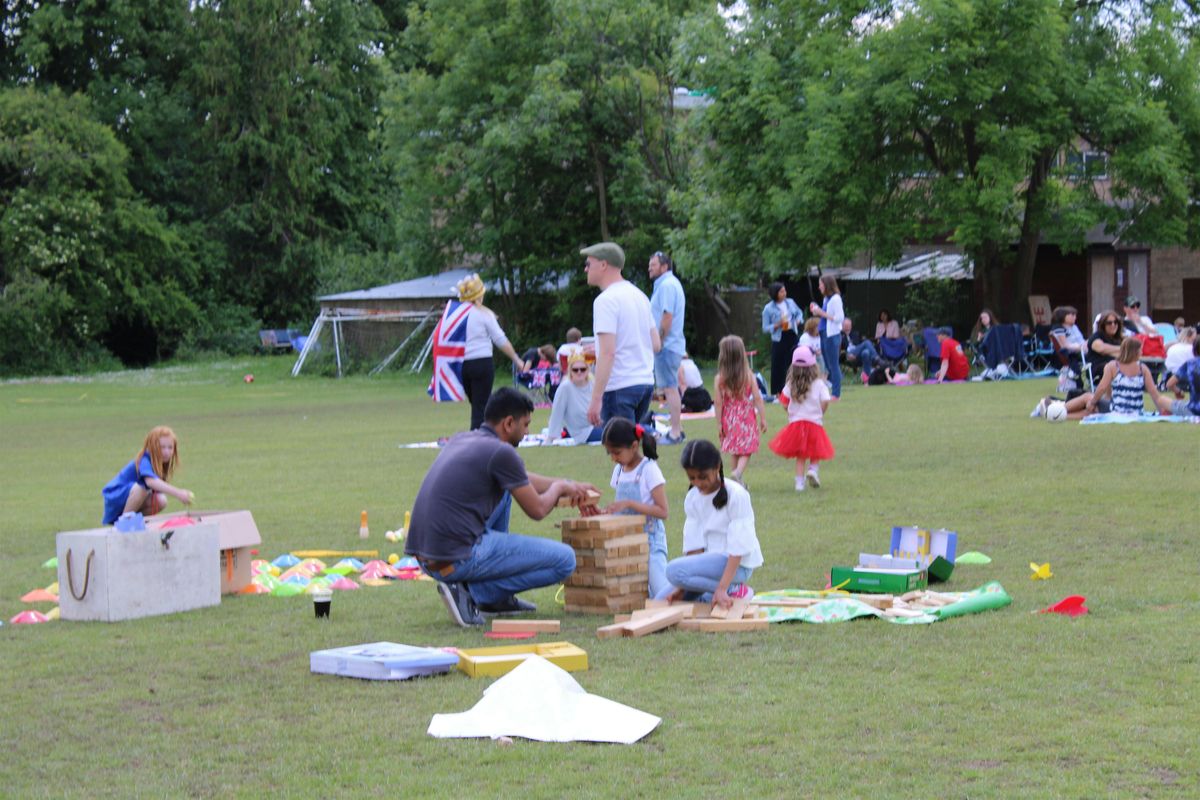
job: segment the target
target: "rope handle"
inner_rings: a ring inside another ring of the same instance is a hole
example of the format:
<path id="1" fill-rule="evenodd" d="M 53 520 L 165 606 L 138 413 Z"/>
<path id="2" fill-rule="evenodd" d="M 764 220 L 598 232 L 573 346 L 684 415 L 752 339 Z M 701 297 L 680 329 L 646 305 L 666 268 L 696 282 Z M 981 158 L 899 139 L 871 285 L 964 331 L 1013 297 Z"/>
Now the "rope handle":
<path id="1" fill-rule="evenodd" d="M 73 598 L 77 601 L 81 601 L 86 597 L 90 581 L 90 567 L 95 555 L 95 549 L 91 550 L 86 558 L 85 567 L 85 573 L 82 592 L 76 593 L 74 586 L 72 567 L 72 552 L 69 548 L 66 555 L 66 564 L 69 590 Z"/>

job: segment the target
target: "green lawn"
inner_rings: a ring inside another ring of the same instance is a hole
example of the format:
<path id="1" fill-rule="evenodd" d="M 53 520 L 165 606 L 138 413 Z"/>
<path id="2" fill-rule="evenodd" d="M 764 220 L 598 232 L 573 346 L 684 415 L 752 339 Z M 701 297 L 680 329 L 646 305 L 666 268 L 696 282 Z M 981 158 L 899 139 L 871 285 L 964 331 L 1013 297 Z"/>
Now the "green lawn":
<path id="1" fill-rule="evenodd" d="M 482 633 L 453 628 L 431 584 L 418 581 L 336 595 L 331 621 L 318 624 L 307 598 L 227 597 L 218 608 L 122 623 L 7 625 L 23 593 L 55 580 L 40 564 L 54 554 L 54 533 L 98 525 L 101 487 L 133 454 L 151 425 L 171 424 L 179 435 L 183 467 L 176 484 L 196 491 L 198 508 L 252 509 L 269 558 L 293 548 L 358 548 L 359 511 L 370 510 L 374 545 L 391 553 L 382 531 L 399 525 L 435 452 L 396 447 L 463 428 L 466 407 L 430 404 L 416 378 L 290 379 L 291 360 L 263 358 L 73 380 L 0 384 L 0 616 L 0 716 L 6 753 L 0 760 L 0 796 L 257 796 L 796 797 L 1197 797 L 1200 793 L 1197 544 L 1200 426 L 1085 426 L 1029 420 L 1028 412 L 1051 381 L 904 388 L 851 386 L 826 420 L 838 457 L 822 469 L 823 489 L 795 494 L 791 466 L 763 450 L 748 471 L 766 563 L 753 579 L 754 588 L 821 588 L 829 566 L 886 549 L 892 524 L 919 524 L 958 530 L 961 548 L 991 555 L 991 566 L 959 567 L 946 589 L 960 590 L 998 579 L 1015 599 L 1007 609 L 926 626 L 902 626 L 871 620 L 825 626 L 785 624 L 763 633 L 722 636 L 669 632 L 637 640 L 596 640 L 597 618 L 562 615 L 551 589 L 530 593 L 547 617 L 563 617 L 563 638 L 588 650 L 591 668 L 575 676 L 587 690 L 663 717 L 661 727 L 634 746 L 431 739 L 424 733 L 432 714 L 470 709 L 489 682 L 458 674 L 412 682 L 367 682 L 309 674 L 310 650 L 380 640 L 426 645 L 482 646 Z M 530 469 L 606 484 L 612 466 L 597 447 L 521 450 Z M 664 448 L 672 555 L 679 554 L 685 481 L 674 448 Z M 1092 614 L 1075 620 L 1030 612 L 1075 593 L 1086 595 Z M 517 512 L 514 530 L 554 537 L 553 519 L 533 524 Z M 1054 579 L 1031 582 L 1028 563 L 1051 561 Z M 713 421 L 684 423 L 690 438 L 716 436 Z M 785 421 L 782 409 L 767 408 L 773 433 Z"/>

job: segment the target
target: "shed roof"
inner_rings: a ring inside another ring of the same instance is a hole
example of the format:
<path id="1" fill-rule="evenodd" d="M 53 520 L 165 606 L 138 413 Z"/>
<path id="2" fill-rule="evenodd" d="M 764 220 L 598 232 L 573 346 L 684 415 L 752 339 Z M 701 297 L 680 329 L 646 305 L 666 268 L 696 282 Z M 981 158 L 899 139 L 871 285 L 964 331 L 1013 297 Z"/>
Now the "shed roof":
<path id="1" fill-rule="evenodd" d="M 908 284 L 917 283 L 933 277 L 965 280 L 973 278 L 973 262 L 964 254 L 946 254 L 939 251 L 932 252 L 904 258 L 894 264 L 863 269 L 834 270 L 834 273 L 839 281 L 903 281 Z"/>

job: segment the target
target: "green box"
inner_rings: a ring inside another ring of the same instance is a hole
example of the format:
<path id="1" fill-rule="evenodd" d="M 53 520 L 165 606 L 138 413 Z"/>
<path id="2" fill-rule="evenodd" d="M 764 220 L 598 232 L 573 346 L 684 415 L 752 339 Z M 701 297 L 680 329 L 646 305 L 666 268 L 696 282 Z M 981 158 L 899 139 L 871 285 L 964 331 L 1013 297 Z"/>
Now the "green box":
<path id="1" fill-rule="evenodd" d="M 831 570 L 831 586 L 845 591 L 863 593 L 900 594 L 915 590 L 927 588 L 927 573 L 922 570 L 907 571 L 870 569 L 861 567 L 835 567 Z"/>

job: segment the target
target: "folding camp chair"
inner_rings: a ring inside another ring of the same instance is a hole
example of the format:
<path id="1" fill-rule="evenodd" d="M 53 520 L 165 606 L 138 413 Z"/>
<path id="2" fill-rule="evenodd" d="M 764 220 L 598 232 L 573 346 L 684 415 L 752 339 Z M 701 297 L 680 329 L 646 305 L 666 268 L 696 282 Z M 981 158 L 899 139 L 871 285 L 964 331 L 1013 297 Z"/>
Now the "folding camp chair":
<path id="1" fill-rule="evenodd" d="M 897 368 L 901 367 L 907 361 L 909 352 L 909 344 L 906 338 L 900 337 L 891 338 L 884 337 L 879 340 L 879 352 L 881 359 L 885 360 L 892 363 Z"/>
<path id="2" fill-rule="evenodd" d="M 931 376 L 936 374 L 940 368 L 941 362 L 940 354 L 941 352 L 941 345 L 937 337 L 939 328 L 931 326 L 923 328 L 922 337 L 925 352 L 926 370 L 926 374 Z"/>
<path id="3" fill-rule="evenodd" d="M 1169 323 L 1156 323 L 1154 327 L 1163 338 L 1164 346 L 1168 347 L 1178 340 L 1178 335 L 1173 325 Z"/>
<path id="4" fill-rule="evenodd" d="M 1058 363 L 1057 348 L 1051 334 L 1051 325 L 1036 325 L 1027 352 L 1027 357 L 1033 369 L 1040 370 L 1050 366 L 1064 366 Z"/>
<path id="5" fill-rule="evenodd" d="M 1018 374 L 1029 371 L 1030 367 L 1026 359 L 1022 341 L 1020 325 L 1014 323 L 994 325 L 986 334 L 980 347 L 986 366 L 985 377 L 1002 376 L 1009 373 Z"/>

